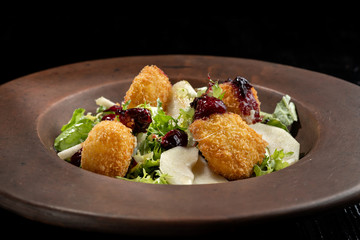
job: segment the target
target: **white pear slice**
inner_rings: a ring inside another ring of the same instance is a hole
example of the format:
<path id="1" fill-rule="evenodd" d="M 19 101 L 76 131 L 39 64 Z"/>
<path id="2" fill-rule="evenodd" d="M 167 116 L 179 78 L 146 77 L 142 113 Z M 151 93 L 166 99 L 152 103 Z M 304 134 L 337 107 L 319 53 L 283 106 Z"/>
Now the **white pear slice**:
<path id="1" fill-rule="evenodd" d="M 252 128 L 258 133 L 262 135 L 263 139 L 269 143 L 268 147 L 271 155 L 275 149 L 279 150 L 283 149 L 285 153 L 286 152 L 294 152 L 294 154 L 288 157 L 284 158 L 284 161 L 288 162 L 290 165 L 298 161 L 299 159 L 300 145 L 297 140 L 292 137 L 291 134 L 280 128 L 260 123 L 256 123 L 258 124 L 248 125 Z"/>
<path id="2" fill-rule="evenodd" d="M 179 110 L 188 108 L 193 100 L 196 96 L 196 92 L 189 82 L 185 80 L 183 80 L 176 83 L 172 86 L 172 90 L 171 99 L 169 102 L 167 109 L 167 114 L 172 116 L 172 117 L 176 119 L 179 115 L 180 114 Z"/>
<path id="3" fill-rule="evenodd" d="M 214 173 L 209 167 L 206 161 L 203 157 L 199 155 L 198 160 L 192 170 L 194 175 L 194 179 L 193 184 L 203 184 L 218 183 L 227 182 L 228 180 L 221 176 Z"/>
<path id="4" fill-rule="evenodd" d="M 71 158 L 76 152 L 82 148 L 82 143 L 78 144 L 74 146 L 62 151 L 57 154 L 60 158 L 64 160 L 67 159 Z"/>
<path id="5" fill-rule="evenodd" d="M 198 149 L 195 147 L 185 147 L 179 146 L 168 150 L 162 153 L 160 159 L 160 169 L 162 173 L 170 175 L 165 179 L 171 184 L 192 184 L 194 179 L 194 175 L 192 171 L 193 166 L 194 166 L 198 159 Z"/>
<path id="6" fill-rule="evenodd" d="M 95 100 L 96 104 L 100 106 L 104 106 L 105 108 L 109 108 L 114 105 L 116 104 L 103 96 Z"/>

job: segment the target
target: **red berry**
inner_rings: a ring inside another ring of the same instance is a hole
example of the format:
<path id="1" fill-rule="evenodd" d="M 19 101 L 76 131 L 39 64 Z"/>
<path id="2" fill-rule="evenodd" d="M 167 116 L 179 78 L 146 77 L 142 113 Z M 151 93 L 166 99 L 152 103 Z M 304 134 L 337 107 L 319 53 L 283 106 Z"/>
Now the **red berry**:
<path id="1" fill-rule="evenodd" d="M 173 129 L 175 130 L 171 130 L 162 137 L 161 146 L 166 150 L 173 148 L 177 146 L 182 146 L 186 147 L 188 143 L 188 135 L 184 131 L 177 129 Z"/>
<path id="2" fill-rule="evenodd" d="M 81 147 L 81 149 L 74 153 L 74 154 L 70 159 L 70 163 L 78 167 L 80 167 L 81 163 L 82 149 Z"/>
<path id="3" fill-rule="evenodd" d="M 122 109 L 121 106 L 115 105 L 105 110 L 104 112 L 108 112 L 110 111 L 115 113 L 108 114 L 102 117 L 102 121 L 104 120 L 108 120 L 112 121 L 116 119 L 118 117 L 119 121 L 129 128 L 131 128 L 133 132 L 133 134 L 136 134 L 140 132 L 146 132 L 149 126 L 152 121 L 150 112 L 148 109 L 142 108 L 133 108 L 125 110 Z"/>
<path id="4" fill-rule="evenodd" d="M 148 109 L 142 108 L 132 108 L 130 109 L 124 110 L 120 113 L 119 118 L 120 116 L 120 122 L 121 122 L 126 126 L 130 127 L 132 130 L 134 134 L 147 131 L 147 129 L 152 121 L 150 112 Z"/>
<path id="5" fill-rule="evenodd" d="M 220 113 L 220 114 L 224 113 L 228 110 L 227 109 L 225 105 L 220 99 L 206 95 L 203 96 L 198 98 L 197 98 L 191 103 L 191 107 L 195 108 L 194 120 L 201 119 L 205 119 L 209 117 L 209 116 L 213 114 Z"/>

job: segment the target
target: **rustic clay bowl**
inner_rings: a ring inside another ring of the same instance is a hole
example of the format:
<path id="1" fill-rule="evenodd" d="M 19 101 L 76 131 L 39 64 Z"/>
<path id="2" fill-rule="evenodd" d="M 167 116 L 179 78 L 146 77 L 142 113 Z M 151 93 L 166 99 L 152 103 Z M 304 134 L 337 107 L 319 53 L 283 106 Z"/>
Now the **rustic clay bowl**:
<path id="1" fill-rule="evenodd" d="M 278 217 L 292 216 L 341 205 L 360 199 L 360 129 L 358 125 L 360 118 L 360 87 L 326 75 L 283 65 L 244 59 L 204 56 L 169 55 L 163 56 L 129 57 L 84 62 L 55 68 L 25 76 L 0 86 L 0 205 L 27 218 L 55 225 L 81 229 L 134 234 L 138 233 L 155 234 L 198 233 L 235 227 L 246 223 Z M 285 169 L 265 176 L 219 184 L 184 186 L 143 184 L 130 182 L 99 175 L 73 166 L 58 158 L 52 146 L 55 138 L 59 133 L 61 126 L 67 122 L 75 108 L 82 107 L 94 112 L 96 108 L 94 99 L 103 96 L 115 101 L 121 102 L 134 77 L 144 65 L 156 64 L 167 74 L 173 83 L 186 78 L 196 87 L 206 85 L 208 72 L 214 80 L 224 80 L 239 75 L 245 77 L 257 88 L 262 110 L 271 112 L 284 94 L 290 94 L 297 107 L 300 121 L 292 131 L 301 145 L 301 158 L 299 162 Z"/>

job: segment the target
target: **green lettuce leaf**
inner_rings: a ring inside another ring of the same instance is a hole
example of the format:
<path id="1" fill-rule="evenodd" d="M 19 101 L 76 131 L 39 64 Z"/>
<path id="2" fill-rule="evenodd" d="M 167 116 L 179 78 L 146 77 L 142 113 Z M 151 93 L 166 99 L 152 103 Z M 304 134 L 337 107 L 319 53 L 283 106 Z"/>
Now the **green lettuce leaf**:
<path id="1" fill-rule="evenodd" d="M 269 125 L 281 128 L 288 132 L 289 132 L 289 131 L 286 125 L 284 124 L 278 119 L 271 116 L 264 116 L 262 122 L 267 124 L 268 125 Z"/>
<path id="2" fill-rule="evenodd" d="M 79 109 L 76 109 L 73 113 L 72 117 L 67 124 L 63 125 L 61 129 L 62 132 L 76 124 L 76 122 L 77 122 L 84 117 L 85 109 L 81 108 L 77 108 Z"/>
<path id="3" fill-rule="evenodd" d="M 285 95 L 282 99 L 277 105 L 274 111 L 273 116 L 281 121 L 284 125 L 289 126 L 290 126 L 293 122 L 298 120 L 296 112 L 295 104 L 292 102 L 290 102 L 291 98 L 291 97 L 287 95 Z"/>
<path id="4" fill-rule="evenodd" d="M 289 132 L 288 128 L 292 125 L 294 121 L 298 121 L 295 105 L 294 103 L 290 101 L 291 97 L 287 95 L 285 95 L 279 103 L 277 103 L 276 107 L 273 114 L 262 112 L 260 113 L 263 119 L 262 122 L 268 125 L 275 126 L 283 129 Z"/>
<path id="5" fill-rule="evenodd" d="M 94 117 L 89 117 L 84 114 L 86 109 L 79 108 L 74 111 L 72 117 L 69 122 L 62 127 L 60 135 L 55 139 L 54 144 L 54 148 L 59 152 L 69 148 L 78 144 L 82 142 L 87 138 L 88 134 L 93 127 L 98 121 L 98 119 Z"/>

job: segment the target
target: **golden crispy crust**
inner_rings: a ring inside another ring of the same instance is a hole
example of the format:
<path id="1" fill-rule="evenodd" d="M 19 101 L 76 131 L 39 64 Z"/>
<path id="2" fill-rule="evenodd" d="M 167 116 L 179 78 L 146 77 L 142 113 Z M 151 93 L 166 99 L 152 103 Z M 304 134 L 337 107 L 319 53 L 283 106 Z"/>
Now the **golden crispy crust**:
<path id="1" fill-rule="evenodd" d="M 158 97 L 162 102 L 164 111 L 166 111 L 167 104 L 170 99 L 171 91 L 172 86 L 167 76 L 161 69 L 154 65 L 149 66 L 145 66 L 141 71 L 134 79 L 130 87 L 125 96 L 124 101 L 132 100 L 131 101 L 128 107 L 133 108 L 141 104 L 147 103 L 152 106 L 156 106 Z"/>
<path id="2" fill-rule="evenodd" d="M 219 84 L 219 85 L 223 91 L 226 91 L 222 100 L 226 106 L 228 111 L 231 112 L 238 114 L 249 124 L 253 123 L 250 116 L 244 116 L 240 107 L 240 103 L 237 96 L 234 88 L 232 84 L 230 83 L 222 83 L 224 84 Z M 257 92 L 254 87 L 253 88 L 252 86 L 251 91 L 255 99 L 259 106 L 259 112 L 260 110 L 260 102 L 257 95 Z"/>
<path id="3" fill-rule="evenodd" d="M 81 164 L 82 168 L 94 172 L 112 177 L 119 176 L 124 177 L 131 161 L 131 156 L 134 150 L 135 138 L 131 133 L 131 129 L 116 121 L 102 121 L 95 126 L 89 133 L 87 138 L 83 144 Z"/>
<path id="4" fill-rule="evenodd" d="M 243 121 L 239 115 L 232 113 L 227 113 L 223 114 L 213 114 L 208 119 L 202 120 L 204 119 L 195 120 L 190 126 L 190 130 L 194 138 L 198 143 L 198 148 L 208 162 L 210 168 L 216 173 L 230 180 L 235 180 L 250 177 L 253 171 L 253 166 L 257 163 L 263 160 L 265 152 L 265 148 L 268 144 L 263 140 L 261 135 L 258 134 Z"/>

